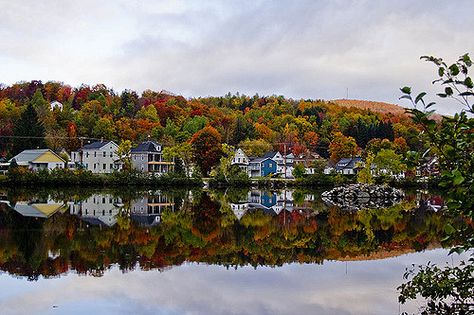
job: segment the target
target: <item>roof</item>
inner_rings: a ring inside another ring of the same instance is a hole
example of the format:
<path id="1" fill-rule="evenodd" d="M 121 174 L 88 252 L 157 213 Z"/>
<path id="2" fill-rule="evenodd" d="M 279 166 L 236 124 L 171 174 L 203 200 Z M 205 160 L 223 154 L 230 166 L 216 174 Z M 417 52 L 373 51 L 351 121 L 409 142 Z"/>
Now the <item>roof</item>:
<path id="1" fill-rule="evenodd" d="M 339 170 L 345 169 L 349 168 L 352 169 L 356 168 L 356 164 L 363 161 L 361 157 L 353 157 L 349 158 L 342 158 L 336 165 L 336 169 Z"/>
<path id="2" fill-rule="evenodd" d="M 115 142 L 111 141 L 99 141 L 95 142 L 85 145 L 84 146 L 82 149 L 83 150 L 95 149 L 99 149 L 110 143 L 114 143 L 112 144 L 116 145 Z"/>
<path id="3" fill-rule="evenodd" d="M 262 157 L 265 158 L 272 158 L 278 153 L 280 152 L 275 151 L 272 151 L 265 153 L 266 154 Z"/>
<path id="4" fill-rule="evenodd" d="M 256 158 L 252 160 L 251 159 L 249 163 L 261 163 L 266 160 L 269 160 L 276 163 L 275 161 L 268 157 L 265 157 L 261 158 Z"/>
<path id="5" fill-rule="evenodd" d="M 161 152 L 161 149 L 162 145 L 153 141 L 146 141 L 141 143 L 136 147 L 131 149 L 132 154 L 133 153 L 142 152 Z"/>
<path id="6" fill-rule="evenodd" d="M 33 161 L 38 162 L 52 162 L 45 159 L 43 160 L 40 158 L 45 154 L 50 153 L 52 154 L 59 159 L 64 163 L 65 161 L 58 155 L 51 150 L 49 149 L 35 149 L 33 150 L 25 150 L 20 153 L 11 159 L 10 158 L 10 162 L 14 159 L 19 164 L 24 163 L 28 163 Z M 57 161 L 52 161 L 55 162 Z"/>

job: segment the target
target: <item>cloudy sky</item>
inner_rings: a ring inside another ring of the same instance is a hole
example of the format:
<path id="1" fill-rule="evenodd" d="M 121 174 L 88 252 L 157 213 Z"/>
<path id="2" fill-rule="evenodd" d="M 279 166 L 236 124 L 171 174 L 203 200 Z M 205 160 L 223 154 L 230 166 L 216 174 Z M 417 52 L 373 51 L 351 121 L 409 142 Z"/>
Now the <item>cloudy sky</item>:
<path id="1" fill-rule="evenodd" d="M 228 92 L 265 95 L 276 94 L 294 98 L 318 98 L 329 99 L 344 98 L 348 89 L 350 98 L 398 103 L 399 87 L 412 84 L 418 90 L 435 91 L 430 83 L 435 77 L 435 68 L 419 60 L 420 55 L 437 55 L 450 61 L 467 52 L 474 52 L 474 1 L 375 1 L 351 0 L 247 1 L 183 1 L 93 0 L 72 1 L 62 0 L 32 0 L 16 1 L 0 0 L 0 82 L 7 84 L 32 79 L 61 81 L 73 85 L 103 83 L 118 91 L 129 88 L 141 91 L 148 88 L 156 90 L 166 89 L 189 97 L 195 96 L 222 95 Z M 439 104 L 440 112 L 450 113 L 460 108 L 453 104 Z"/>
<path id="2" fill-rule="evenodd" d="M 413 313 L 423 304 L 419 301 L 398 306 L 396 287 L 402 283 L 404 270 L 412 264 L 425 264 L 427 260 L 445 267 L 446 261 L 458 265 L 461 259 L 466 259 L 468 255 L 447 257 L 448 250 L 438 249 L 381 260 L 340 262 L 326 261 L 321 265 L 311 264 L 292 264 L 274 268 L 260 266 L 255 269 L 249 266 L 237 269 L 226 269 L 222 266 L 199 264 L 185 264 L 163 272 L 137 270 L 123 274 L 116 268 L 106 272 L 103 277 L 79 276 L 72 274 L 53 279 L 41 279 L 35 282 L 5 274 L 0 274 L 0 305 L 3 315 L 15 315 L 32 313 L 37 314 L 121 314 L 158 315 L 199 314 L 213 315 L 224 314 L 266 315 L 315 314 L 349 315 L 362 314 L 398 314 L 405 311 Z"/>

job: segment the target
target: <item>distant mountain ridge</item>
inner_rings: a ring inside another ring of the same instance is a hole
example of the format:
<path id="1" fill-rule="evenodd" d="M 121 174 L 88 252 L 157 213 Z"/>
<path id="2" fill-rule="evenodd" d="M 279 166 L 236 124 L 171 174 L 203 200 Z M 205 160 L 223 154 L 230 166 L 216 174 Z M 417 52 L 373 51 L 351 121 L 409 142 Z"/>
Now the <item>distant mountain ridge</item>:
<path id="1" fill-rule="evenodd" d="M 335 100 L 331 100 L 330 102 L 334 103 L 340 106 L 347 107 L 351 107 L 364 109 L 368 109 L 375 112 L 385 113 L 391 113 L 399 115 L 401 114 L 405 114 L 406 109 L 398 105 L 383 102 L 369 101 L 365 100 L 343 99 L 337 99 Z"/>

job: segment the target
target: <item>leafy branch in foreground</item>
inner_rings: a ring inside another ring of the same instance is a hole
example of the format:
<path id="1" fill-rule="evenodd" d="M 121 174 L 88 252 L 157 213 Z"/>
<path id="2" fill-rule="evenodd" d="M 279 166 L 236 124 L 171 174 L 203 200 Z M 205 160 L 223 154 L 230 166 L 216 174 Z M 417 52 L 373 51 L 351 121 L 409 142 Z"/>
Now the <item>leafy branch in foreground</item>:
<path id="1" fill-rule="evenodd" d="M 474 119 L 467 116 L 474 113 L 474 104 L 472 100 L 474 85 L 468 70 L 473 65 L 469 55 L 465 54 L 454 63 L 448 66 L 441 58 L 426 56 L 420 58 L 433 63 L 438 67 L 438 79 L 434 80 L 432 84 L 440 84 L 445 91 L 436 95 L 440 97 L 452 99 L 463 105 L 463 109 L 452 117 L 443 117 L 440 123 L 433 119 L 434 110 L 431 109 L 435 102 L 425 102 L 426 92 L 421 92 L 413 98 L 411 87 L 400 88 L 403 94 L 400 98 L 410 100 L 414 108 L 407 110 L 415 122 L 420 126 L 427 137 L 430 144 L 430 153 L 438 157 L 442 176 L 440 185 L 449 188 L 447 199 L 448 210 L 459 217 L 464 223 L 459 227 L 447 226 L 446 231 L 449 239 L 460 244 L 450 251 L 459 253 L 474 248 L 473 224 L 474 226 L 474 199 L 469 197 L 474 193 Z M 412 269 L 405 272 L 405 279 L 412 279 L 399 287 L 400 293 L 399 300 L 402 304 L 411 299 L 415 299 L 419 295 L 427 299 L 427 305 L 422 308 L 422 314 L 465 314 L 474 312 L 474 260 L 471 252 L 471 259 L 456 266 L 442 269 L 433 264 L 425 266 L 418 266 L 418 274 Z"/>

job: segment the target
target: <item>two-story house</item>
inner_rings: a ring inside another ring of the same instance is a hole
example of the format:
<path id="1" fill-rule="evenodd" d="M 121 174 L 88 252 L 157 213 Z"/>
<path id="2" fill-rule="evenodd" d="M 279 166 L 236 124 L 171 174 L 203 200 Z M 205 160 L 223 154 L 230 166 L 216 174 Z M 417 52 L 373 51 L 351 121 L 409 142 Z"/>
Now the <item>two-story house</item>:
<path id="1" fill-rule="evenodd" d="M 247 171 L 249 164 L 249 158 L 242 149 L 241 150 L 240 148 L 236 150 L 233 158 L 231 162 L 231 165 L 236 165 L 240 167 L 243 171 L 247 172 Z"/>
<path id="2" fill-rule="evenodd" d="M 71 161 L 77 163 L 87 170 L 97 174 L 106 173 L 110 173 L 122 169 L 122 163 L 117 155 L 118 145 L 113 141 L 99 141 L 85 145 L 80 151 L 71 152 Z"/>
<path id="3" fill-rule="evenodd" d="M 277 162 L 273 160 L 270 158 L 258 158 L 254 159 L 249 162 L 248 171 L 248 175 L 251 177 L 263 177 L 267 176 L 271 174 L 276 174 L 277 172 Z"/>
<path id="4" fill-rule="evenodd" d="M 163 147 L 162 145 L 153 141 L 146 141 L 131 149 L 131 160 L 133 168 L 144 173 L 159 175 L 164 174 L 170 172 L 174 169 L 174 162 L 165 160 L 162 153 Z"/>

